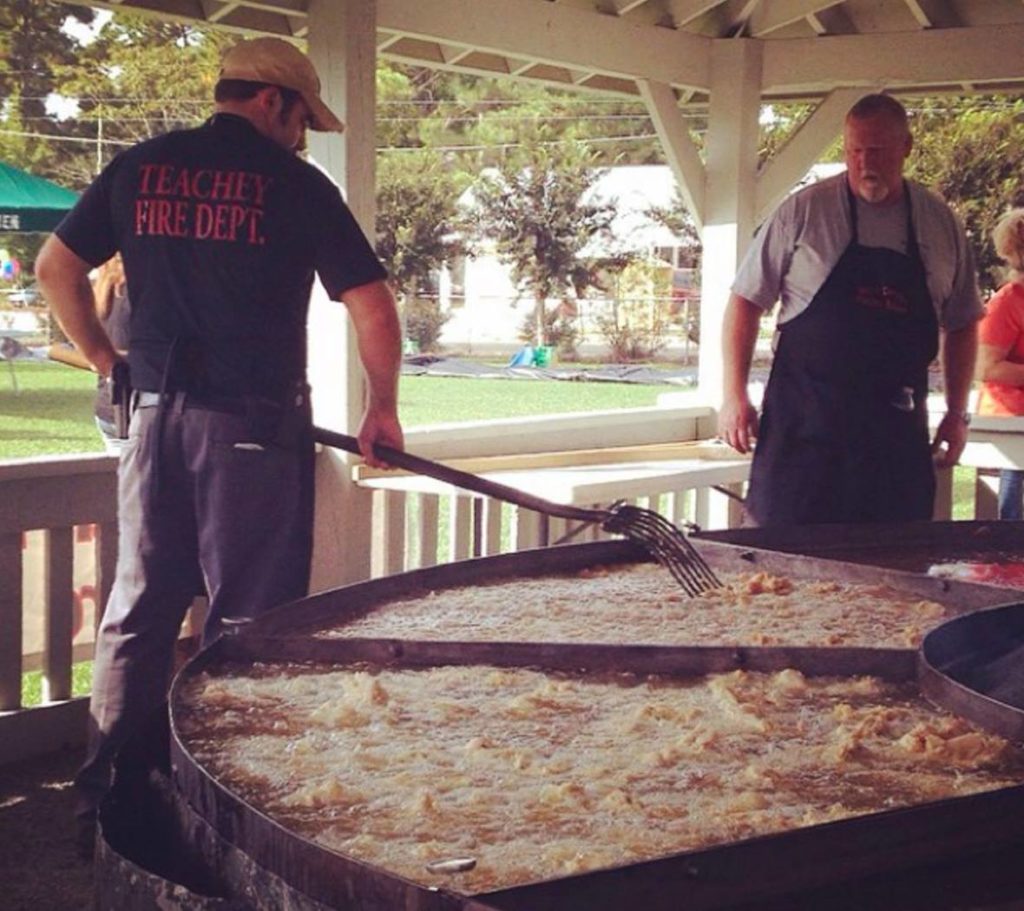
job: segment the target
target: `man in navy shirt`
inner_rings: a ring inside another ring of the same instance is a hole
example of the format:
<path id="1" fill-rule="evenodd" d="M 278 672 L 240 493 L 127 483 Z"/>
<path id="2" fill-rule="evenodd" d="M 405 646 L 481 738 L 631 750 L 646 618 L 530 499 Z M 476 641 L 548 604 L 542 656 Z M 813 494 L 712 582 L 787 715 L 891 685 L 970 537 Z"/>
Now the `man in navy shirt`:
<path id="1" fill-rule="evenodd" d="M 65 333 L 104 377 L 121 358 L 97 321 L 87 275 L 92 268 L 121 252 L 132 306 L 127 356 L 136 406 L 119 467 L 119 554 L 115 583 L 98 633 L 88 756 L 77 777 L 84 844 L 90 845 L 97 804 L 109 787 L 114 754 L 165 700 L 179 626 L 200 583 L 210 598 L 203 642 L 214 638 L 230 623 L 307 594 L 312 540 L 312 436 L 306 370 L 306 318 L 314 277 L 350 311 L 367 380 L 366 408 L 357 435 L 366 461 L 379 466 L 373 447 L 377 442 L 400 448 L 404 440 L 396 412 L 401 330 L 384 271 L 332 181 L 298 156 L 307 130 L 339 131 L 344 127 L 319 97 L 320 83 L 310 60 L 285 40 L 263 38 L 242 42 L 227 52 L 215 90 L 216 114 L 201 127 L 166 134 L 124 151 L 104 170 L 45 244 L 35 266 L 39 283 Z"/>

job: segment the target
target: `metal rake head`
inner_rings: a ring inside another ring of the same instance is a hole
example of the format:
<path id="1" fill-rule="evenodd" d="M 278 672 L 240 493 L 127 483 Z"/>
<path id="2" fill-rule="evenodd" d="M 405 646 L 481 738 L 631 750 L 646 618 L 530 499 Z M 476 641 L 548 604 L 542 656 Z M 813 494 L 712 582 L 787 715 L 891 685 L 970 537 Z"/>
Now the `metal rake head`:
<path id="1" fill-rule="evenodd" d="M 705 560 L 679 528 L 674 524 L 656 512 L 619 501 L 611 506 L 601 527 L 609 533 L 620 534 L 643 547 L 668 569 L 686 592 L 692 597 L 712 589 L 721 587 L 721 583 Z"/>

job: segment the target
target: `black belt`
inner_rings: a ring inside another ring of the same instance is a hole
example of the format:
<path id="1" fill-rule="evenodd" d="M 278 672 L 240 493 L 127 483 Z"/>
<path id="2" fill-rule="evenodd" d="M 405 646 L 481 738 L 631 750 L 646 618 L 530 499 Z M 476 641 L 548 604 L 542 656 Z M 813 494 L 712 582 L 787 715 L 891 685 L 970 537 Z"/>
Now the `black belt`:
<path id="1" fill-rule="evenodd" d="M 185 392 L 171 392 L 165 393 L 142 391 L 135 391 L 134 396 L 135 408 L 157 407 L 163 401 L 168 408 L 189 409 L 197 409 L 244 416 L 248 413 L 246 402 L 241 398 L 234 398 L 201 396 Z"/>

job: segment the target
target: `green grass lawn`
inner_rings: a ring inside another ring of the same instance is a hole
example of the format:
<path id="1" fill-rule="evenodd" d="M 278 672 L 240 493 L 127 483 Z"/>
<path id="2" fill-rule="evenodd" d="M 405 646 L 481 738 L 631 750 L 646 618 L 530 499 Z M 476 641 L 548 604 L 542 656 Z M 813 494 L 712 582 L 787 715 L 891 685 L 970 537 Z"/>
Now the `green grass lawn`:
<path id="1" fill-rule="evenodd" d="M 19 389 L 15 391 L 10 372 L 10 363 L 0 364 L 0 459 L 21 458 L 61 453 L 102 452 L 103 446 L 94 424 L 92 412 L 96 377 L 85 372 L 51 363 L 14 362 L 14 372 Z"/>
<path id="2" fill-rule="evenodd" d="M 441 423 L 557 413 L 608 410 L 654 405 L 659 394 L 676 389 L 672 386 L 601 382 L 550 381 L 527 379 L 491 379 L 403 376 L 400 389 L 400 415 L 405 428 Z M 95 378 L 85 372 L 51 363 L 17 362 L 14 368 L 19 389 L 16 393 L 6 364 L 0 367 L 0 459 L 22 458 L 48 454 L 104 451 L 93 421 L 92 407 Z"/>
<path id="3" fill-rule="evenodd" d="M 402 378 L 400 388 L 400 417 L 405 428 L 457 421 L 461 422 L 501 418 L 573 412 L 601 411 L 655 405 L 658 395 L 677 389 L 668 385 L 644 385 L 610 382 L 586 382 L 527 379 L 489 379 L 407 376 Z"/>

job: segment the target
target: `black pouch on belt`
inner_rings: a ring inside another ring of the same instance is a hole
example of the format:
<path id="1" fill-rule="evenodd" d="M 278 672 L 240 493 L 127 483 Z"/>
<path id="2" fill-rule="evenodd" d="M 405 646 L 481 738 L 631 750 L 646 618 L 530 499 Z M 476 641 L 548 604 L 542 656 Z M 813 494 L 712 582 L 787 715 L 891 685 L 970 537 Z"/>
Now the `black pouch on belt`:
<path id="1" fill-rule="evenodd" d="M 132 391 L 130 379 L 130 369 L 128 363 L 124 361 L 117 361 L 113 366 L 111 373 L 111 397 L 115 430 L 117 438 L 123 440 L 128 439 L 132 407 Z"/>
<path id="2" fill-rule="evenodd" d="M 270 445 L 288 449 L 298 448 L 311 439 L 312 427 L 311 411 L 309 405 L 308 387 L 302 386 L 284 400 L 280 401 L 254 396 L 246 396 L 245 403 L 247 429 L 253 442 L 266 446 Z"/>

